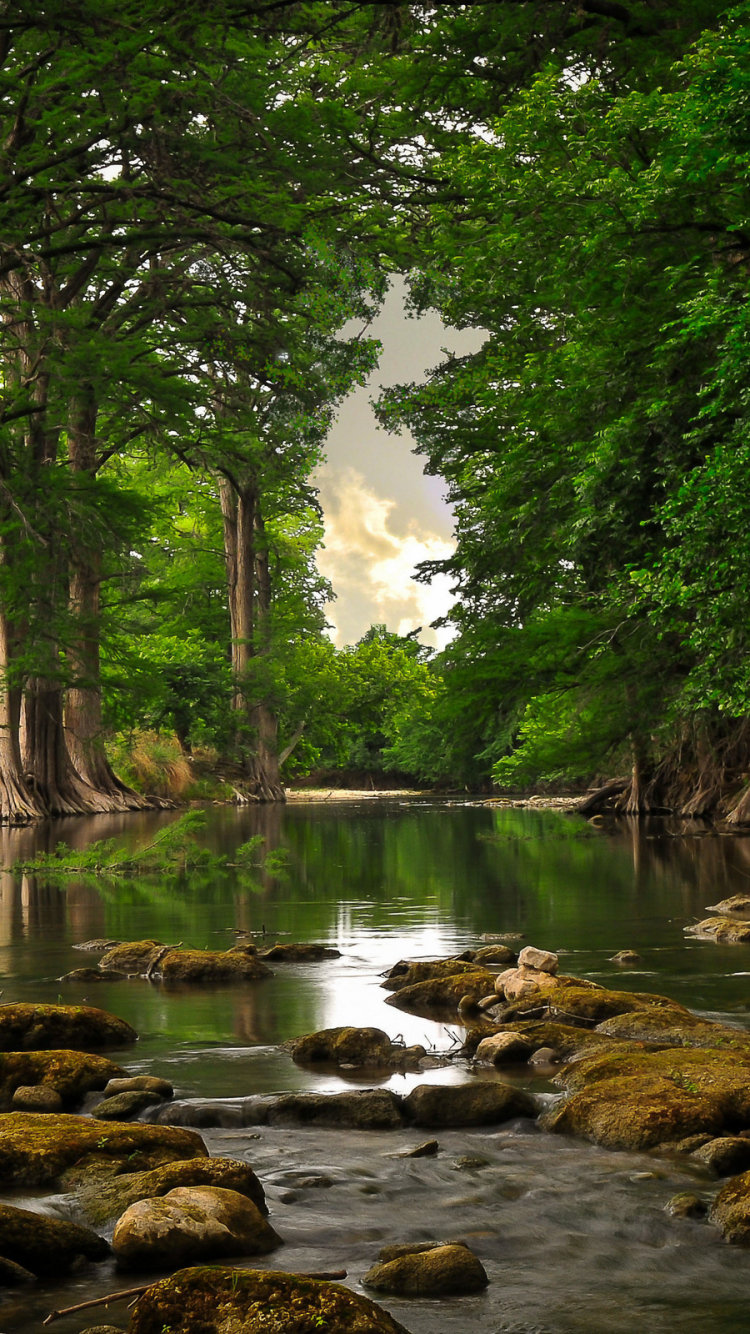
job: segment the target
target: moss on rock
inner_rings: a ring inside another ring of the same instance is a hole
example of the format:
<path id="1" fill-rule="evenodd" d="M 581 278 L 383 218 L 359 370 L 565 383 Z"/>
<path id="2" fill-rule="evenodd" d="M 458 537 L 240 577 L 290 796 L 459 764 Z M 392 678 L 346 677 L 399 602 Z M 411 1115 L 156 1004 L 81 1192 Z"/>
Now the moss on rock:
<path id="1" fill-rule="evenodd" d="M 719 915 L 705 919 L 698 923 L 684 928 L 686 934 L 723 943 L 745 943 L 750 942 L 750 922 Z"/>
<path id="2" fill-rule="evenodd" d="M 457 1085 L 417 1085 L 403 1101 L 404 1114 L 414 1125 L 428 1127 L 463 1127 L 498 1123 L 519 1117 L 536 1117 L 537 1111 L 533 1098 L 522 1090 L 501 1082 L 476 1080 L 469 1084 Z"/>
<path id="3" fill-rule="evenodd" d="M 391 969 L 381 985 L 385 990 L 398 991 L 424 982 L 454 977 L 463 974 L 488 971 L 481 964 L 456 958 L 411 962 L 402 960 Z"/>
<path id="4" fill-rule="evenodd" d="M 134 1043 L 138 1035 L 128 1023 L 112 1014 L 93 1007 L 20 1003 L 12 1003 L 0 1006 L 0 1052 L 9 1053 L 65 1049 L 78 1050 L 101 1047 L 114 1047 Z"/>
<path id="5" fill-rule="evenodd" d="M 208 1156 L 205 1144 L 196 1132 L 170 1126 L 110 1123 L 105 1125 L 90 1118 L 64 1114 L 39 1116 L 32 1113 L 13 1112 L 0 1117 L 0 1179 L 7 1185 L 41 1186 L 61 1182 L 68 1170 L 75 1168 L 74 1176 L 82 1180 L 89 1170 L 110 1174 L 126 1170 L 131 1172 L 150 1169 L 167 1162 Z"/>
<path id="6" fill-rule="evenodd" d="M 528 996 L 506 1006 L 502 1012 L 502 1020 L 507 1023 L 528 1017 L 552 1019 L 564 1023 L 597 1025 L 616 1015 L 655 1008 L 669 1010 L 677 1014 L 689 1014 L 685 1008 L 668 998 L 654 994 L 611 990 L 589 984 L 583 979 L 560 977 L 561 986 L 549 992 Z"/>
<path id="7" fill-rule="evenodd" d="M 430 1017 L 432 1011 L 445 1010 L 456 1016 L 460 1002 L 467 998 L 476 1004 L 494 988 L 495 975 L 484 969 L 473 969 L 467 973 L 422 981 L 397 991 L 386 999 L 386 1003 L 401 1009 Z"/>
<path id="8" fill-rule="evenodd" d="M 283 1044 L 282 1049 L 288 1051 L 296 1063 L 304 1065 L 324 1061 L 361 1067 L 401 1068 L 406 1064 L 413 1064 L 426 1054 L 424 1047 L 408 1049 L 394 1044 L 384 1031 L 376 1028 L 339 1027 L 320 1031 L 293 1039 Z"/>
<path id="9" fill-rule="evenodd" d="M 99 962 L 100 969 L 106 972 L 113 971 L 129 974 L 144 974 L 155 961 L 158 955 L 165 947 L 163 942 L 148 939 L 139 941 L 117 943 L 105 952 Z"/>
<path id="10" fill-rule="evenodd" d="M 333 1094 L 303 1093 L 282 1095 L 268 1107 L 267 1121 L 268 1125 L 337 1127 L 359 1129 L 395 1129 L 404 1126 L 400 1099 L 388 1089 L 362 1089 Z"/>
<path id="11" fill-rule="evenodd" d="M 160 1197 L 141 1200 L 131 1205 L 119 1219 L 114 1230 L 112 1245 L 119 1265 L 143 1269 L 170 1268 L 198 1261 L 245 1255 L 266 1255 L 282 1244 L 280 1238 L 251 1200 L 237 1192 L 213 1185 L 177 1187 Z"/>
<path id="12" fill-rule="evenodd" d="M 260 959 L 254 951 L 233 949 L 221 952 L 193 950 L 172 949 L 156 965 L 165 983 L 212 984 L 254 980 L 273 976 L 272 972 Z"/>
<path id="13" fill-rule="evenodd" d="M 404 1327 L 376 1303 L 339 1285 L 276 1272 L 215 1267 L 202 1267 L 182 1270 L 149 1288 L 138 1300 L 131 1318 L 129 1334 L 208 1334 L 281 1334 L 311 1334 L 318 1329 L 328 1334 L 408 1334 Z"/>
<path id="14" fill-rule="evenodd" d="M 692 1013 L 671 1008 L 657 1008 L 652 1006 L 644 1010 L 632 1011 L 609 1018 L 597 1026 L 597 1032 L 606 1036 L 626 1040 L 655 1043 L 665 1046 L 678 1046 L 708 1048 L 720 1048 L 750 1053 L 750 1034 L 727 1026 L 702 1019 Z"/>
<path id="15" fill-rule="evenodd" d="M 363 1277 L 363 1284 L 380 1291 L 402 1296 L 440 1296 L 472 1293 L 484 1289 L 488 1283 L 487 1275 L 480 1261 L 468 1247 L 459 1243 L 435 1243 L 411 1247 L 385 1248 L 379 1261 Z M 390 1253 L 395 1249 L 401 1253 L 394 1256 Z"/>
<path id="16" fill-rule="evenodd" d="M 108 1257 L 110 1249 L 106 1241 L 91 1230 L 73 1223 L 0 1203 L 0 1255 L 40 1277 L 68 1270 L 79 1256 L 94 1261 L 102 1261 Z"/>
<path id="17" fill-rule="evenodd" d="M 302 962 L 341 958 L 341 952 L 336 948 L 317 943 L 278 943 L 260 952 L 260 958 L 280 962 Z"/>
<path id="18" fill-rule="evenodd" d="M 89 1221 L 100 1226 L 121 1215 L 131 1205 L 141 1200 L 160 1197 L 177 1187 L 210 1185 L 237 1192 L 251 1200 L 264 1216 L 268 1213 L 263 1187 L 249 1164 L 228 1158 L 197 1158 L 167 1163 L 150 1171 L 125 1173 L 106 1179 L 83 1184 L 76 1193 L 75 1200 L 76 1206 Z"/>
<path id="19" fill-rule="evenodd" d="M 710 1219 L 720 1230 L 727 1241 L 746 1245 L 750 1244 L 750 1171 L 746 1171 L 730 1179 L 719 1191 L 710 1210 Z"/>
<path id="20" fill-rule="evenodd" d="M 122 1074 L 120 1067 L 103 1057 L 72 1050 L 5 1052 L 0 1055 L 0 1112 L 12 1109 L 14 1092 L 21 1086 L 43 1086 L 58 1093 L 65 1107 L 75 1107 L 89 1091 L 103 1089 L 109 1079 Z"/>

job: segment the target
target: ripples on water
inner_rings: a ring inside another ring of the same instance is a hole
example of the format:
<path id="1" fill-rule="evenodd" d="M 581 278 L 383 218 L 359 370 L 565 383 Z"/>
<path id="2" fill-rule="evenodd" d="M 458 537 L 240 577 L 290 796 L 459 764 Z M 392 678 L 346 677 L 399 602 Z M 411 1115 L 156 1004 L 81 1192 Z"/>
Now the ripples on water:
<path id="1" fill-rule="evenodd" d="M 0 875 L 0 964 L 4 1000 L 87 1001 L 123 1015 L 142 1033 L 137 1050 L 115 1055 L 130 1068 L 165 1074 L 184 1098 L 227 1099 L 291 1089 L 330 1090 L 376 1084 L 407 1092 L 417 1075 L 362 1079 L 354 1072 L 305 1072 L 278 1051 L 278 1042 L 301 1033 L 338 1024 L 374 1025 L 445 1051 L 460 1031 L 387 1007 L 379 975 L 399 958 L 446 955 L 478 943 L 483 933 L 522 933 L 527 942 L 558 950 L 565 970 L 630 989 L 661 991 L 710 1016 L 750 1027 L 750 946 L 720 946 L 684 939 L 682 927 L 705 914 L 705 905 L 749 888 L 750 839 L 682 838 L 679 822 L 626 823 L 597 830 L 556 814 L 425 802 L 299 805 L 261 810 L 209 810 L 206 843 L 227 853 L 257 832 L 290 852 L 288 875 L 239 879 L 231 869 L 171 882 L 71 880 L 63 889 L 37 878 Z M 480 1254 L 492 1282 L 486 1294 L 468 1298 L 385 1303 L 414 1334 L 623 1332 L 637 1326 L 651 1334 L 746 1331 L 750 1255 L 723 1244 L 709 1224 L 671 1220 L 663 1206 L 677 1190 L 689 1188 L 709 1198 L 717 1187 L 701 1169 L 664 1159 L 611 1152 L 541 1134 L 526 1123 L 492 1132 L 445 1132 L 438 1159 L 404 1160 L 391 1156 L 418 1139 L 420 1132 L 210 1130 L 203 1133 L 212 1152 L 244 1157 L 256 1167 L 266 1188 L 274 1224 L 288 1244 L 271 1261 L 288 1270 L 347 1267 L 354 1286 L 387 1241 L 462 1237 Z M 262 932 L 271 938 L 326 941 L 343 951 L 340 961 L 274 966 L 274 979 L 237 988 L 168 991 L 138 980 L 75 987 L 55 981 L 63 973 L 94 960 L 71 949 L 87 937 L 150 938 L 197 947 L 226 948 L 239 932 Z M 142 815 L 81 821 L 1 834 L 3 865 L 63 839 L 76 847 L 106 836 L 137 843 L 171 816 Z M 103 1266 L 85 1270 L 61 1287 L 12 1296 L 0 1310 L 4 1334 L 36 1330 L 47 1311 L 139 1280 Z M 53 1329 L 71 1334 L 107 1318 L 123 1325 L 126 1317 L 115 1307 L 61 1320 Z M 623 947 L 643 954 L 644 965 L 623 971 L 607 960 Z M 471 1079 L 468 1067 L 456 1063 L 425 1076 L 431 1082 Z M 505 1076 L 539 1090 L 552 1088 L 523 1068 Z"/>

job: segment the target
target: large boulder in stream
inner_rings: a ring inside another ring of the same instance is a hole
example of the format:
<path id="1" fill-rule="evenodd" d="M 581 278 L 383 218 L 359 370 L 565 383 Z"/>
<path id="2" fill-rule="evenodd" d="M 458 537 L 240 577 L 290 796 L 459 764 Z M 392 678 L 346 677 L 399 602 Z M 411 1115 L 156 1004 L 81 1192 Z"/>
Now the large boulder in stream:
<path id="1" fill-rule="evenodd" d="M 109 1080 L 123 1074 L 122 1069 L 106 1058 L 73 1050 L 5 1052 L 0 1055 L 0 1112 L 8 1111 L 19 1102 L 13 1099 L 16 1091 L 24 1087 L 43 1088 L 58 1095 L 63 1107 L 73 1107 L 80 1103 L 88 1092 L 105 1088 Z"/>
<path id="2" fill-rule="evenodd" d="M 125 942 L 108 951 L 100 961 L 100 968 L 105 972 L 120 972 L 160 978 L 166 983 L 214 984 L 253 980 L 272 976 L 272 972 L 258 957 L 256 948 L 251 945 L 240 945 L 226 951 L 197 950 L 166 946 L 152 939 L 135 942 Z"/>
<path id="3" fill-rule="evenodd" d="M 402 1296 L 427 1296 L 434 1297 L 472 1293 L 483 1290 L 488 1284 L 488 1278 L 483 1266 L 474 1253 L 464 1243 L 423 1243 L 386 1246 L 380 1253 L 379 1260 L 364 1276 L 362 1282 L 367 1286 L 379 1291 Z"/>
<path id="4" fill-rule="evenodd" d="M 400 961 L 391 968 L 381 985 L 385 990 L 398 991 L 424 982 L 448 978 L 470 973 L 482 972 L 486 974 L 487 970 L 483 964 L 454 958 L 423 961 Z"/>
<path id="5" fill-rule="evenodd" d="M 159 1198 L 144 1199 L 130 1206 L 115 1225 L 112 1246 L 119 1265 L 142 1269 L 167 1268 L 199 1261 L 239 1256 L 268 1254 L 281 1244 L 281 1239 L 252 1201 L 237 1192 L 212 1185 L 175 1188 Z"/>
<path id="6" fill-rule="evenodd" d="M 534 993 L 504 1006 L 499 1016 L 505 1024 L 528 1018 L 543 1018 L 581 1026 L 597 1025 L 617 1015 L 651 1009 L 668 1010 L 677 1015 L 689 1013 L 685 1008 L 669 998 L 649 993 L 639 993 L 606 989 L 581 979 L 557 978 L 561 985 L 553 990 Z"/>
<path id="7" fill-rule="evenodd" d="M 750 895 L 743 893 L 734 895 L 727 899 L 722 900 L 718 903 L 714 905 L 706 905 L 706 910 L 715 914 L 723 915 L 728 914 L 735 914 L 750 919 Z"/>
<path id="8" fill-rule="evenodd" d="M 5 1204 L 0 1204 L 0 1256 L 40 1277 L 67 1271 L 79 1257 L 98 1262 L 109 1257 L 110 1248 L 105 1240 L 89 1229 L 76 1224 Z"/>
<path id="9" fill-rule="evenodd" d="M 694 1135 L 720 1136 L 750 1125 L 750 1051 L 681 1048 L 678 1056 L 674 1049 L 633 1049 L 633 1045 L 624 1043 L 607 1054 L 586 1056 L 563 1069 L 556 1079 L 571 1095 L 544 1115 L 542 1123 L 548 1130 L 579 1135 L 610 1148 L 641 1150 L 676 1144 Z"/>
<path id="10" fill-rule="evenodd" d="M 403 1108 L 407 1119 L 416 1126 L 435 1128 L 456 1128 L 500 1123 L 519 1117 L 536 1117 L 537 1109 L 533 1098 L 522 1090 L 500 1082 L 475 1080 L 471 1083 L 459 1085 L 438 1085 L 418 1084 L 403 1101 Z"/>
<path id="11" fill-rule="evenodd" d="M 602 1035 L 625 1040 L 651 1043 L 666 1046 L 713 1048 L 750 1052 L 750 1034 L 743 1030 L 702 1019 L 692 1013 L 669 1007 L 662 1009 L 650 1007 L 644 1010 L 637 1010 L 615 1016 L 599 1024 L 596 1031 Z"/>
<path id="12" fill-rule="evenodd" d="M 67 1172 L 77 1185 L 89 1175 L 107 1176 L 125 1170 L 132 1172 L 151 1169 L 165 1162 L 208 1157 L 202 1138 L 193 1131 L 165 1125 L 102 1123 L 88 1117 L 14 1112 L 0 1116 L 0 1180 L 6 1186 L 42 1186 L 65 1182 Z"/>
<path id="13" fill-rule="evenodd" d="M 547 1020 L 524 1020 L 510 1023 L 491 1023 L 487 1021 L 471 1026 L 467 1031 L 462 1054 L 469 1056 L 475 1054 L 480 1043 L 491 1036 L 510 1032 L 519 1034 L 528 1045 L 530 1056 L 541 1049 L 551 1049 L 555 1060 L 561 1062 L 571 1062 L 586 1054 L 607 1052 L 619 1046 L 615 1041 L 587 1028 L 580 1028 Z"/>
<path id="14" fill-rule="evenodd" d="M 449 1017 L 455 1016 L 462 1000 L 475 1004 L 493 990 L 496 975 L 484 969 L 473 969 L 466 973 L 430 979 L 402 988 L 386 999 L 386 1003 L 416 1014 L 431 1017 L 433 1011 L 446 1011 Z"/>
<path id="15" fill-rule="evenodd" d="M 92 1007 L 49 1004 L 12 1003 L 0 1006 L 0 1052 L 38 1051 L 60 1049 L 85 1050 L 102 1047 L 115 1047 L 134 1043 L 138 1036 L 134 1029 L 125 1021 L 105 1011 Z"/>
<path id="16" fill-rule="evenodd" d="M 264 1216 L 268 1213 L 263 1187 L 252 1168 L 246 1163 L 223 1157 L 215 1158 L 198 1158 L 167 1163 L 149 1171 L 124 1173 L 83 1183 L 73 1197 L 76 1209 L 91 1223 L 102 1226 L 112 1219 L 120 1217 L 129 1206 L 141 1200 L 162 1197 L 177 1187 L 217 1186 L 242 1195 L 249 1199 Z"/>
<path id="17" fill-rule="evenodd" d="M 327 1334 L 408 1334 L 404 1327 L 385 1310 L 364 1296 L 337 1284 L 271 1271 L 208 1267 L 181 1270 L 149 1288 L 137 1301 L 130 1321 L 129 1334 L 207 1334 L 304 1334 L 319 1330 Z"/>
<path id="18" fill-rule="evenodd" d="M 746 1245 L 750 1245 L 750 1170 L 729 1180 L 719 1191 L 715 1198 L 710 1211 L 710 1220 L 717 1225 L 727 1241 Z"/>
<path id="19" fill-rule="evenodd" d="M 296 1063 L 306 1065 L 318 1062 L 330 1062 L 339 1065 L 396 1069 L 416 1065 L 426 1054 L 426 1049 L 421 1046 L 409 1048 L 393 1043 L 384 1031 L 376 1028 L 339 1027 L 320 1031 L 293 1039 L 282 1044 L 282 1050 L 288 1051 Z"/>

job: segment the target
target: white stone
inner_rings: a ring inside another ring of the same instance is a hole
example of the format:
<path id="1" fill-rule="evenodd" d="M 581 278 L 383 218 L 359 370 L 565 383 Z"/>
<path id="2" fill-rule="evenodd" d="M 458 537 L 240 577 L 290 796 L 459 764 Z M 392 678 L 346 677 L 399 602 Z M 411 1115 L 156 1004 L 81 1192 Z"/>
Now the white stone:
<path id="1" fill-rule="evenodd" d="M 500 1063 L 526 1060 L 529 1052 L 529 1044 L 520 1033 L 513 1031 L 500 1032 L 482 1040 L 476 1050 L 475 1057 L 477 1061 L 496 1064 Z"/>
<path id="2" fill-rule="evenodd" d="M 519 966 L 534 969 L 551 974 L 556 974 L 558 969 L 558 956 L 551 952 L 538 949 L 532 946 L 526 946 L 520 951 L 518 962 Z"/>

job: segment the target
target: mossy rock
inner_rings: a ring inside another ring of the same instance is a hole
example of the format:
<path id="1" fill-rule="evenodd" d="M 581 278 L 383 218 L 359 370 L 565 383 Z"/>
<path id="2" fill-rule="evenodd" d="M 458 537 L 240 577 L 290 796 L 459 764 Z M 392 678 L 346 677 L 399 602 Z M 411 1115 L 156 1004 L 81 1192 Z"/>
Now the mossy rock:
<path id="1" fill-rule="evenodd" d="M 260 958 L 278 962 L 297 962 L 318 961 L 328 959 L 336 959 L 341 957 L 341 952 L 336 948 L 317 943 L 278 943 L 260 952 Z"/>
<path id="2" fill-rule="evenodd" d="M 730 1179 L 719 1191 L 715 1198 L 709 1214 L 710 1219 L 720 1230 L 727 1241 L 746 1245 L 750 1244 L 750 1171 L 746 1171 Z"/>
<path id="3" fill-rule="evenodd" d="M 100 969 L 105 972 L 113 971 L 128 974 L 145 974 L 151 965 L 155 963 L 159 954 L 165 947 L 162 941 L 146 940 L 120 943 L 105 952 L 99 962 Z"/>
<path id="4" fill-rule="evenodd" d="M 208 1260 L 250 1255 L 265 1255 L 282 1245 L 281 1239 L 251 1200 L 237 1192 L 213 1185 L 176 1187 L 163 1196 L 141 1200 L 131 1205 L 118 1220 L 114 1230 L 112 1245 L 119 1266 L 142 1269 L 163 1269 Z"/>
<path id="5" fill-rule="evenodd" d="M 75 1168 L 74 1178 L 84 1180 L 88 1170 L 109 1174 L 115 1172 L 148 1170 L 166 1162 L 208 1157 L 202 1138 L 194 1131 L 163 1125 L 109 1123 L 105 1125 L 90 1118 L 64 1114 L 40 1116 L 32 1113 L 13 1112 L 0 1116 L 0 1179 L 7 1185 L 39 1186 L 57 1183 L 64 1180 L 66 1172 Z"/>
<path id="6" fill-rule="evenodd" d="M 148 1107 L 160 1105 L 164 1100 L 159 1094 L 145 1089 L 124 1091 L 106 1098 L 95 1107 L 91 1114 L 94 1119 L 105 1121 L 123 1121 L 131 1119 L 137 1116 Z"/>
<path id="7" fill-rule="evenodd" d="M 402 1296 L 441 1296 L 473 1293 L 484 1289 L 488 1283 L 487 1275 L 480 1261 L 468 1247 L 459 1243 L 435 1244 L 384 1248 L 379 1261 L 364 1275 L 362 1283 L 376 1290 Z M 399 1251 L 397 1255 L 392 1254 L 393 1249 Z"/>
<path id="8" fill-rule="evenodd" d="M 737 894 L 714 905 L 706 905 L 706 910 L 718 915 L 733 914 L 743 915 L 746 918 L 750 918 L 750 895 L 746 894 Z"/>
<path id="9" fill-rule="evenodd" d="M 665 1046 L 712 1048 L 750 1052 L 750 1034 L 718 1023 L 713 1023 L 688 1012 L 677 1011 L 671 1008 L 661 1009 L 650 1007 L 648 1009 L 632 1011 L 609 1018 L 597 1026 L 597 1032 L 613 1038 L 653 1043 Z"/>
<path id="10" fill-rule="evenodd" d="M 208 984 L 231 983 L 271 977 L 273 973 L 259 958 L 255 952 L 235 949 L 220 952 L 182 949 L 174 949 L 166 953 L 156 966 L 165 983 Z"/>
<path id="11" fill-rule="evenodd" d="M 750 1139 L 742 1136 L 722 1136 L 711 1140 L 692 1151 L 692 1158 L 704 1163 L 714 1171 L 717 1176 L 730 1176 L 750 1170 Z"/>
<path id="12" fill-rule="evenodd" d="M 74 1050 L 5 1052 L 0 1055 L 0 1111 L 11 1111 L 14 1091 L 21 1086 L 45 1086 L 58 1093 L 65 1107 L 73 1107 L 80 1103 L 88 1092 L 105 1088 L 109 1079 L 123 1074 L 122 1069 L 106 1058 Z"/>
<path id="13" fill-rule="evenodd" d="M 83 967 L 71 971 L 57 978 L 58 982 L 83 984 L 118 981 L 125 980 L 127 974 L 111 970 L 105 973 L 97 967 Z"/>
<path id="14" fill-rule="evenodd" d="M 518 961 L 518 955 L 506 945 L 496 944 L 484 946 L 474 952 L 473 962 L 479 965 L 496 964 L 505 967 L 514 966 Z"/>
<path id="15" fill-rule="evenodd" d="M 412 962 L 403 960 L 392 967 L 381 986 L 388 991 L 399 991 L 423 982 L 446 978 L 479 971 L 487 970 L 473 962 L 454 958 L 437 960 Z"/>
<path id="16" fill-rule="evenodd" d="M 547 1020 L 522 1020 L 509 1023 L 491 1023 L 487 1021 L 468 1030 L 462 1052 L 467 1055 L 473 1055 L 482 1040 L 497 1033 L 512 1031 L 520 1033 L 528 1043 L 532 1054 L 543 1048 L 553 1049 L 557 1061 L 571 1062 L 587 1054 L 603 1054 L 618 1048 L 616 1041 L 588 1028 L 584 1029 Z"/>
<path id="17" fill-rule="evenodd" d="M 390 1038 L 383 1030 L 372 1028 L 339 1027 L 320 1031 L 293 1039 L 283 1044 L 281 1049 L 288 1051 L 294 1061 L 302 1065 L 325 1061 L 356 1066 L 389 1067 L 399 1063 L 403 1056 L 404 1048 L 393 1045 Z"/>
<path id="18" fill-rule="evenodd" d="M 672 1049 L 640 1050 L 623 1043 L 619 1051 L 586 1057 L 564 1068 L 557 1078 L 573 1095 L 546 1114 L 542 1123 L 549 1130 L 580 1135 L 606 1147 L 642 1150 L 675 1143 L 701 1133 L 716 1137 L 750 1125 L 750 1058 L 746 1053 L 683 1048 L 678 1055 Z"/>
<path id="19" fill-rule="evenodd" d="M 669 1010 L 677 1014 L 689 1014 L 686 1008 L 668 998 L 654 994 L 611 990 L 587 984 L 585 980 L 560 977 L 561 986 L 549 992 L 542 992 L 525 997 L 504 1007 L 502 1011 L 502 1022 L 507 1023 L 529 1017 L 550 1019 L 563 1023 L 598 1025 L 613 1016 L 652 1008 Z"/>
<path id="20" fill-rule="evenodd" d="M 89 1229 L 73 1223 L 0 1203 L 0 1255 L 39 1277 L 67 1271 L 79 1257 L 98 1262 L 109 1257 L 110 1249 L 105 1240 Z"/>
<path id="21" fill-rule="evenodd" d="M 429 1017 L 432 1010 L 444 1010 L 456 1014 L 461 1001 L 467 998 L 476 1003 L 491 992 L 494 986 L 495 975 L 484 969 L 473 969 L 467 973 L 422 981 L 397 991 L 386 999 L 386 1003 L 409 1012 Z"/>
<path id="22" fill-rule="evenodd" d="M 65 1049 L 80 1050 L 101 1047 L 115 1047 L 134 1043 L 138 1036 L 134 1029 L 122 1019 L 94 1007 L 19 1003 L 0 1005 L 0 1052 L 8 1053 Z"/>
<path id="23" fill-rule="evenodd" d="M 303 1093 L 283 1095 L 269 1105 L 266 1124 L 278 1126 L 311 1126 L 382 1130 L 396 1129 L 404 1126 L 400 1099 L 388 1089 L 361 1089 L 338 1093 Z"/>
<path id="24" fill-rule="evenodd" d="M 720 943 L 750 943 L 750 922 L 719 915 L 705 919 L 698 923 L 685 928 L 685 933 L 703 939 L 710 939 Z"/>
<path id="25" fill-rule="evenodd" d="M 184 1269 L 152 1286 L 138 1299 L 131 1318 L 128 1334 L 210 1334 L 274 1334 L 312 1334 L 319 1329 L 326 1334 L 408 1334 L 404 1327 L 376 1303 L 339 1285 L 272 1271 L 223 1268 L 218 1266 Z"/>
<path id="26" fill-rule="evenodd" d="M 102 1226 L 121 1215 L 131 1205 L 141 1200 L 160 1197 L 177 1187 L 211 1185 L 234 1191 L 250 1199 L 264 1216 L 268 1213 L 263 1187 L 249 1164 L 222 1157 L 218 1158 L 197 1158 L 167 1163 L 152 1170 L 134 1173 L 130 1172 L 82 1185 L 75 1195 L 75 1205 L 87 1219 L 95 1225 Z"/>
<path id="27" fill-rule="evenodd" d="M 537 1109 L 534 1100 L 522 1090 L 501 1082 L 475 1080 L 468 1084 L 456 1085 L 417 1085 L 403 1101 L 404 1114 L 411 1123 L 420 1127 L 443 1128 L 476 1126 L 499 1123 L 519 1117 L 536 1117 Z"/>

